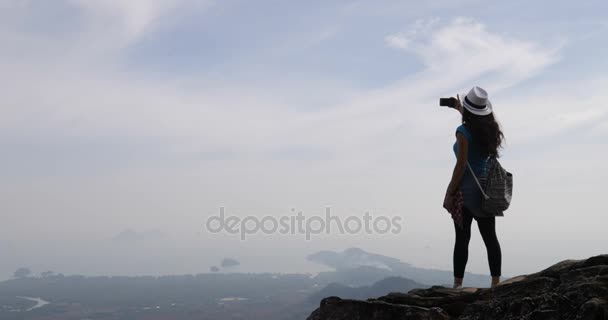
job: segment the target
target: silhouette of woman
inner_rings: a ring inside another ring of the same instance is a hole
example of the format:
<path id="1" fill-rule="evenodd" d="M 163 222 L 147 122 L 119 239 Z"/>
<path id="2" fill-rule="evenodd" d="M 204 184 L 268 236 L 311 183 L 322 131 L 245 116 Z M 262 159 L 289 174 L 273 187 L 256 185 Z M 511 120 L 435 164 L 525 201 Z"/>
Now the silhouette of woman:
<path id="1" fill-rule="evenodd" d="M 466 264 L 468 259 L 468 247 L 471 234 L 471 228 L 472 220 L 475 219 L 486 247 L 492 281 L 490 285 L 494 286 L 499 283 L 501 274 L 501 250 L 495 229 L 495 216 L 484 212 L 481 208 L 482 194 L 471 173 L 471 169 L 482 182 L 487 175 L 486 169 L 488 158 L 492 156 L 498 157 L 498 151 L 501 147 L 504 136 L 494 116 L 487 92 L 479 87 L 473 87 L 461 102 L 458 94 L 454 108 L 462 114 L 462 123 L 456 130 L 456 142 L 453 149 L 457 159 L 450 183 L 447 189 L 443 205 L 453 216 L 456 236 L 453 257 L 454 279 L 454 289 L 462 286 Z"/>

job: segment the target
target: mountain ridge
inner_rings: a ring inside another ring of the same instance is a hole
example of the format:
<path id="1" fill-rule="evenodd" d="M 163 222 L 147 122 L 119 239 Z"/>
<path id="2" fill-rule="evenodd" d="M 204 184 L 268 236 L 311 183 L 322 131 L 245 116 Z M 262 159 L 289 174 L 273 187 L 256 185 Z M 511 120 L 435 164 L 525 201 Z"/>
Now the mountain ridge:
<path id="1" fill-rule="evenodd" d="M 452 271 L 422 268 L 414 266 L 410 263 L 404 262 L 396 258 L 366 251 L 355 247 L 351 247 L 340 252 L 325 250 L 316 252 L 309 255 L 305 258 L 309 261 L 325 265 L 339 271 L 342 277 L 341 279 L 334 279 L 329 282 L 340 282 L 344 284 L 357 286 L 370 285 L 374 282 L 389 277 L 401 277 L 414 280 L 419 283 L 429 286 L 439 284 L 451 283 L 453 276 Z M 465 276 L 468 283 L 474 286 L 482 286 L 489 282 L 489 276 L 469 273 L 467 272 Z M 333 272 L 320 272 L 317 277 L 320 281 L 323 277 L 330 276 L 331 278 Z"/>

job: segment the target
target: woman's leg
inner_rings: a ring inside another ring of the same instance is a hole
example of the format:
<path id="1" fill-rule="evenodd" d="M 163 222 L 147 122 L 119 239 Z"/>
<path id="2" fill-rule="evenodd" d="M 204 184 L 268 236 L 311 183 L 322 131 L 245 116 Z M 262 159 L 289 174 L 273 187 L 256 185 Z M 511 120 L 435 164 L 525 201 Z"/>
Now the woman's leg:
<path id="1" fill-rule="evenodd" d="M 496 235 L 495 226 L 495 217 L 489 218 L 476 218 L 477 222 L 481 235 L 486 247 L 489 265 L 492 278 L 492 286 L 495 286 L 499 282 L 501 274 L 501 250 L 499 242 Z"/>
<path id="2" fill-rule="evenodd" d="M 462 285 L 465 269 L 467 263 L 468 257 L 468 247 L 471 235 L 471 226 L 473 217 L 468 213 L 465 208 L 463 215 L 463 227 L 461 228 L 454 223 L 456 236 L 453 257 L 454 279 L 454 288 L 458 287 Z"/>

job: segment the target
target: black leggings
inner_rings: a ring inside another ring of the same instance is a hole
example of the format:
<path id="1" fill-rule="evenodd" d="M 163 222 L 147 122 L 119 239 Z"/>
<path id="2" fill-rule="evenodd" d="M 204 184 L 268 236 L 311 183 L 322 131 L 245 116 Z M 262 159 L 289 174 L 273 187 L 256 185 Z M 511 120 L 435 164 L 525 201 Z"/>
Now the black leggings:
<path id="1" fill-rule="evenodd" d="M 463 227 L 462 229 L 455 224 L 456 238 L 453 257 L 454 277 L 459 278 L 463 278 L 468 258 L 468 247 L 471 235 L 471 226 L 473 218 L 477 221 L 478 227 L 486 247 L 490 270 L 492 276 L 501 276 L 501 250 L 499 242 L 496 235 L 495 226 L 495 217 L 483 218 L 473 217 L 471 213 L 465 208 L 463 208 Z"/>

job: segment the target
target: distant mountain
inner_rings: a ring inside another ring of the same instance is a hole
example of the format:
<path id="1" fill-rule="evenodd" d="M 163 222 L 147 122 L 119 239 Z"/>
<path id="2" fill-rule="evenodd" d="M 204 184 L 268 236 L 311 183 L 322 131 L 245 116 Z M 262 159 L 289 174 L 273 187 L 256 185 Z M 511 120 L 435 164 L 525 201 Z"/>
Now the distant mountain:
<path id="1" fill-rule="evenodd" d="M 221 267 L 226 268 L 238 266 L 240 265 L 240 262 L 232 258 L 224 258 L 221 262 Z"/>
<path id="2" fill-rule="evenodd" d="M 159 230 L 152 230 L 140 232 L 130 229 L 125 229 L 113 237 L 112 240 L 119 243 L 123 244 L 128 243 L 133 243 L 141 241 L 154 240 L 160 240 L 166 238 L 166 235 Z"/>
<path id="3" fill-rule="evenodd" d="M 372 267 L 370 266 L 362 266 L 358 267 L 341 269 L 334 271 L 321 272 L 314 277 L 314 281 L 320 285 L 327 285 L 333 283 L 340 283 L 349 286 L 355 287 L 372 285 L 376 282 L 389 277 L 399 276 L 399 272 L 394 272 L 388 269 Z"/>
<path id="4" fill-rule="evenodd" d="M 321 251 L 307 256 L 307 260 L 323 264 L 338 270 L 355 268 L 363 266 L 392 270 L 399 269 L 405 266 L 409 266 L 409 264 L 402 262 L 398 259 L 377 254 L 367 252 L 359 248 L 348 248 L 342 252 L 326 251 Z"/>
<path id="5" fill-rule="evenodd" d="M 401 261 L 395 258 L 373 253 L 367 252 L 359 248 L 349 248 L 341 252 L 327 251 L 320 251 L 307 256 L 307 260 L 325 265 L 335 269 L 337 273 L 327 272 L 320 273 L 317 277 L 320 283 L 337 282 L 345 284 L 358 286 L 363 285 L 370 285 L 375 282 L 387 277 L 395 276 L 407 278 L 423 284 L 432 285 L 439 285 L 448 283 L 452 283 L 453 279 L 452 271 L 421 268 Z M 465 274 L 467 285 L 482 287 L 487 286 L 490 282 L 489 276 L 467 273 Z"/>
<path id="6" fill-rule="evenodd" d="M 415 288 L 423 288 L 425 286 L 412 280 L 400 277 L 390 277 L 379 281 L 370 286 L 354 287 L 349 286 L 338 283 L 331 283 L 321 290 L 313 294 L 309 298 L 309 302 L 316 303 L 327 296 L 339 296 L 345 299 L 363 299 L 382 296 L 392 292 L 401 292 L 408 291 Z"/>

